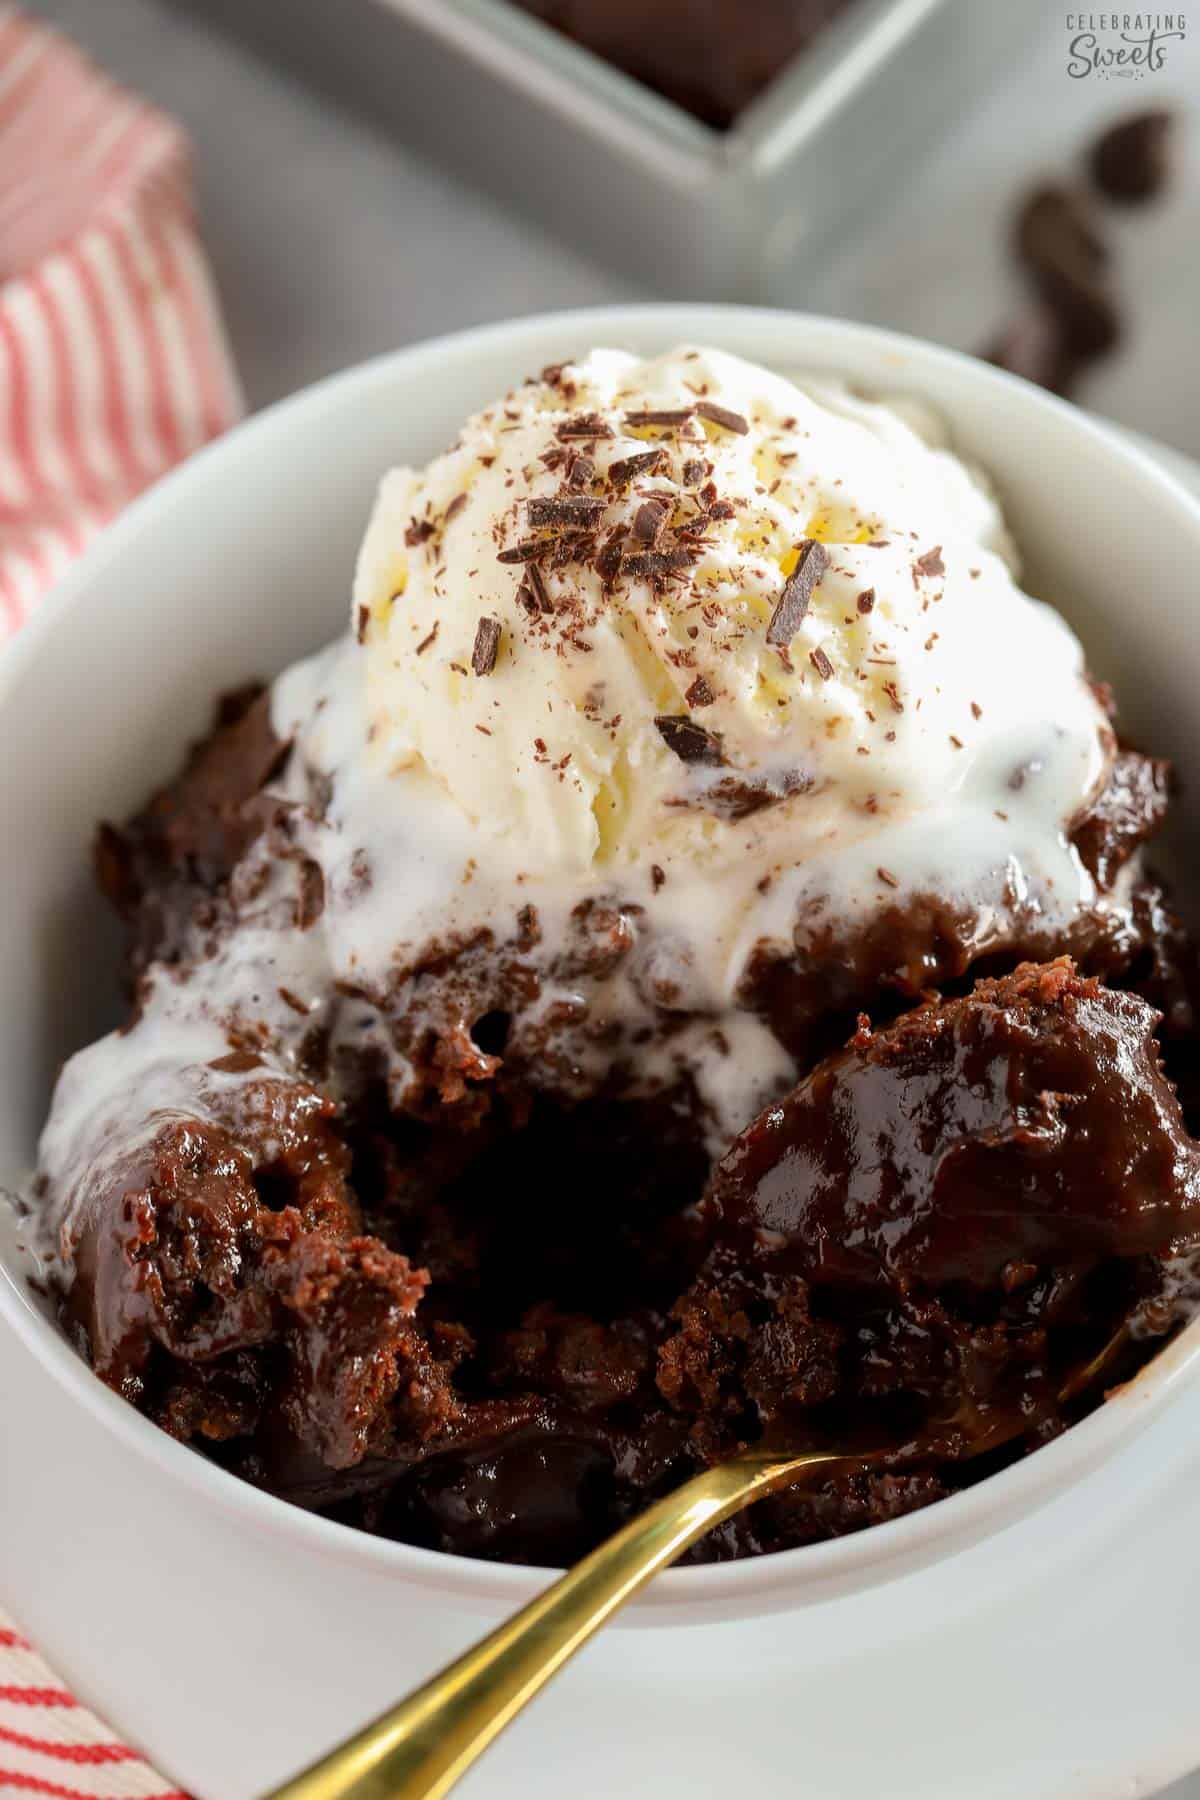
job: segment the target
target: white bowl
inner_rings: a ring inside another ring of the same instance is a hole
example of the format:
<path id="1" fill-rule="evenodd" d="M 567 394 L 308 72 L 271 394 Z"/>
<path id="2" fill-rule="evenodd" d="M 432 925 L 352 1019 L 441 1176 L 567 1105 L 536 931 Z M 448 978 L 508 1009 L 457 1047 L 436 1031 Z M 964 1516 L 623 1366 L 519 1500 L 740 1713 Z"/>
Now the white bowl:
<path id="1" fill-rule="evenodd" d="M 555 315 L 471 331 L 383 358 L 325 382 L 251 421 L 154 489 L 102 538 L 0 660 L 0 840 L 7 852 L 0 908 L 0 1178 L 12 1181 L 30 1167 L 57 1060 L 112 1020 L 114 936 L 90 887 L 87 849 L 95 820 L 132 808 L 205 725 L 215 693 L 255 675 L 268 676 L 343 628 L 353 554 L 378 474 L 394 460 L 422 461 L 451 440 L 468 413 L 534 369 L 600 342 L 652 353 L 683 339 L 708 342 L 778 367 L 843 374 L 870 393 L 919 394 L 949 419 L 957 448 L 984 466 L 997 483 L 1035 590 L 1059 603 L 1084 635 L 1097 673 L 1115 678 L 1128 729 L 1188 769 L 1200 769 L 1200 644 L 1187 629 L 1200 559 L 1200 506 L 1138 450 L 1060 401 L 970 359 L 884 332 L 774 311 L 657 305 Z M 1122 1447 L 1200 1373 L 1200 1324 L 1182 1335 L 1136 1382 L 1051 1446 L 933 1508 L 843 1539 L 747 1563 L 667 1572 L 627 1617 L 675 1623 L 744 1616 L 862 1590 L 951 1553 L 1031 1513 Z M 409 1616 L 454 1602 L 476 1612 L 515 1607 L 547 1581 L 546 1571 L 472 1562 L 374 1538 L 304 1512 L 243 1484 L 157 1430 L 92 1376 L 29 1291 L 10 1226 L 0 1230 L 0 1315 L 75 1400 L 163 1475 L 237 1524 L 270 1533 L 302 1583 L 311 1557 L 358 1565 L 408 1589 Z M 1190 836 L 1187 798 L 1177 810 L 1175 837 Z"/>

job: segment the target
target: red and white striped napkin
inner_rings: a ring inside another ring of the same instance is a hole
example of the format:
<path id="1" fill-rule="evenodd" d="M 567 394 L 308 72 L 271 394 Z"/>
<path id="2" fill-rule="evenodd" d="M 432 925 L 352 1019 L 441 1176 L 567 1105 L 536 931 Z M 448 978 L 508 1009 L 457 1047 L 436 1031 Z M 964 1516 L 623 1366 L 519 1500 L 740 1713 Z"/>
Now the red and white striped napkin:
<path id="1" fill-rule="evenodd" d="M 0 4 L 0 642 L 23 623 L 67 564 L 111 517 L 174 464 L 237 420 L 243 404 L 193 214 L 187 141 L 171 119 L 111 83 L 60 34 Z M 124 1745 L 64 1687 L 0 1610 L 0 1794 L 38 1795 L 54 1800 L 185 1800 L 137 1752 Z"/>
<path id="2" fill-rule="evenodd" d="M 46 1797 L 50 1800 L 187 1800 L 133 1750 L 121 1743 L 66 1690 L 28 1643 L 9 1625 L 0 1611 L 0 1795 L 21 1794 Z"/>
<path id="3" fill-rule="evenodd" d="M 172 119 L 111 83 L 60 34 L 0 5 L 0 638 L 18 627 L 74 555 L 103 524 L 153 481 L 240 416 L 242 402 L 193 214 L 187 140 Z"/>

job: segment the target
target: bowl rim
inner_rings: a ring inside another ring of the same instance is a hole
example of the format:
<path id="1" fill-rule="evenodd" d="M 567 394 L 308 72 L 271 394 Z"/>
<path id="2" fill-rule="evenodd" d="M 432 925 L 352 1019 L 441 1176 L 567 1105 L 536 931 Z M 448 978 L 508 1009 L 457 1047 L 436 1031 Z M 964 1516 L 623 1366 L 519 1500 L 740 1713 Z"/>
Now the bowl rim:
<path id="1" fill-rule="evenodd" d="M 552 311 L 450 333 L 391 351 L 329 376 L 266 408 L 200 451 L 138 498 L 61 578 L 53 597 L 21 629 L 0 658 L 0 703 L 37 657 L 59 619 L 82 603 L 99 571 L 136 551 L 143 528 L 188 501 L 214 467 L 286 432 L 293 420 L 318 428 L 321 414 L 382 383 L 427 380 L 445 359 L 506 350 L 533 366 L 560 352 L 564 337 L 591 344 L 649 335 L 666 345 L 685 339 L 741 346 L 747 336 L 793 331 L 799 339 L 794 367 L 803 369 L 806 339 L 824 344 L 819 361 L 857 383 L 856 361 L 887 364 L 903 391 L 922 394 L 922 372 L 941 370 L 981 390 L 1018 395 L 1032 422 L 1056 420 L 1106 453 L 1117 474 L 1150 483 L 1171 499 L 1200 546 L 1200 503 L 1140 446 L 1061 399 L 969 356 L 886 329 L 778 308 L 664 302 Z M 697 1622 L 799 1604 L 843 1588 L 861 1591 L 976 1541 L 1043 1505 L 1110 1457 L 1184 1385 L 1200 1376 L 1200 1324 L 1197 1319 L 1156 1356 L 1136 1378 L 1063 1436 L 971 1487 L 909 1515 L 842 1537 L 756 1559 L 665 1571 L 634 1604 L 633 1622 L 655 1622 L 655 1615 Z M 0 1257 L 0 1315 L 65 1390 L 164 1476 L 227 1515 L 303 1549 L 413 1583 L 484 1611 L 519 1606 L 554 1579 L 556 1571 L 520 1564 L 490 1563 L 389 1540 L 323 1517 L 248 1484 L 164 1432 L 104 1385 L 27 1292 L 23 1278 Z M 953 408 L 938 404 L 954 436 Z M 779 362 L 777 352 L 762 348 L 761 360 Z"/>

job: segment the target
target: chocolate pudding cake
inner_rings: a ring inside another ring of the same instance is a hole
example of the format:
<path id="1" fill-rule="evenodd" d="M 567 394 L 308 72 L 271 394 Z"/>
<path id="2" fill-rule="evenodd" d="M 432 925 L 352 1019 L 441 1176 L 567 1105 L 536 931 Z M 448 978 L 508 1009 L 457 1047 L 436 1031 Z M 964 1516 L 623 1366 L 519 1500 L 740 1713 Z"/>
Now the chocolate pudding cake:
<path id="1" fill-rule="evenodd" d="M 728 129 L 742 112 L 853 0 L 662 0 L 650 7 L 638 0 L 516 0 L 521 7 L 718 130 Z"/>
<path id="2" fill-rule="evenodd" d="M 696 1469 L 756 1440 L 892 1447 L 872 1470 L 767 1500 L 709 1535 L 692 1556 L 717 1559 L 800 1545 L 921 1507 L 1047 1440 L 1102 1396 L 1073 1392 L 1071 1375 L 1118 1338 L 1112 1380 L 1134 1373 L 1188 1310 L 1200 1213 L 1200 1152 L 1187 1123 L 1196 982 L 1191 944 L 1142 853 L 1170 804 L 1170 769 L 1120 739 L 1113 704 L 1062 618 L 1024 592 L 997 503 L 926 414 L 686 346 L 649 362 L 607 350 L 550 369 L 480 413 L 429 467 L 387 474 L 358 559 L 348 633 L 319 655 L 221 700 L 210 734 L 137 816 L 97 834 L 97 880 L 128 928 L 129 1016 L 63 1068 L 41 1144 L 35 1198 L 62 1318 L 98 1375 L 158 1424 L 251 1483 L 373 1532 L 465 1555 L 548 1564 L 568 1561 Z"/>

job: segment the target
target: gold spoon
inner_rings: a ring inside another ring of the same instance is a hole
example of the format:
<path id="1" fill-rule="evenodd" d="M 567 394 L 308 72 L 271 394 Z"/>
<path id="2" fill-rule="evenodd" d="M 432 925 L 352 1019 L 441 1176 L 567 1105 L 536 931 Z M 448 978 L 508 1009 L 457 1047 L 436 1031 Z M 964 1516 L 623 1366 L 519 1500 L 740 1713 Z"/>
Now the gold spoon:
<path id="1" fill-rule="evenodd" d="M 308 1769 L 271 1792 L 264 1800 L 440 1800 L 514 1717 L 613 1614 L 713 1526 L 754 1501 L 817 1474 L 860 1470 L 896 1451 L 811 1451 L 792 1456 L 757 1446 L 699 1474 L 636 1517 L 502 1625 L 398 1704 Z M 1060 1402 L 1075 1397 L 1107 1372 L 1129 1339 L 1124 1324 L 1098 1354 L 1070 1375 L 1058 1392 Z M 963 1456 L 974 1457 L 1028 1431 L 1031 1421 L 1006 1419 L 973 1432 Z"/>

